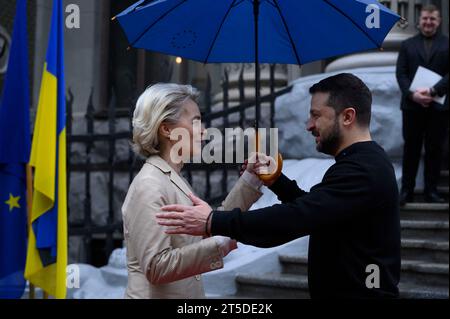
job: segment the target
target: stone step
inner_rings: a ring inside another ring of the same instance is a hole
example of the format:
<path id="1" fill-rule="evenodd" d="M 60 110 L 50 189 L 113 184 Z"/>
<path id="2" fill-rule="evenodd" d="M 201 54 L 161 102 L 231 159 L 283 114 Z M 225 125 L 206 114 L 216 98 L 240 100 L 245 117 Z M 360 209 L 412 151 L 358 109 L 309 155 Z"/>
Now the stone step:
<path id="1" fill-rule="evenodd" d="M 427 262 L 448 263 L 449 261 L 449 242 L 447 241 L 428 240 L 418 239 L 401 239 L 401 254 L 402 260 L 414 260 Z"/>
<path id="2" fill-rule="evenodd" d="M 442 196 L 448 203 L 449 199 L 449 186 L 447 185 L 443 186 L 439 186 L 437 187 L 437 191 L 441 197 Z M 423 203 L 425 202 L 424 197 L 424 193 L 423 189 L 416 189 L 414 192 L 414 202 Z"/>
<path id="3" fill-rule="evenodd" d="M 401 235 L 403 239 L 429 239 L 449 241 L 449 221 L 426 221 L 418 220 L 401 220 Z"/>
<path id="4" fill-rule="evenodd" d="M 401 282 L 410 283 L 421 284 L 425 287 L 434 286 L 448 287 L 449 277 L 449 267 L 448 263 L 432 263 L 413 260 L 402 260 L 401 269 Z M 307 276 L 307 264 L 308 260 L 307 257 L 287 254 L 280 254 L 279 259 L 282 266 L 283 273 L 294 275 L 300 275 Z"/>
<path id="5" fill-rule="evenodd" d="M 407 203 L 406 205 L 400 208 L 400 216 L 402 220 L 434 220 L 449 221 L 449 204 L 447 203 L 440 204 L 436 203 Z"/>
<path id="6" fill-rule="evenodd" d="M 449 285 L 449 263 L 430 263 L 411 260 L 402 260 L 401 270 L 402 268 L 401 277 L 401 283 L 407 283 L 421 285 L 425 287 L 443 287 L 448 289 Z"/>
<path id="7" fill-rule="evenodd" d="M 405 299 L 449 299 L 449 289 L 444 287 L 426 287 L 419 285 L 408 283 L 399 283 L 400 298 Z"/>
<path id="8" fill-rule="evenodd" d="M 236 280 L 238 287 L 237 295 L 241 295 L 254 296 L 259 298 L 280 299 L 309 299 L 308 280 L 306 276 L 274 273 L 268 273 L 264 274 L 243 274 L 237 275 Z"/>
<path id="9" fill-rule="evenodd" d="M 305 275 L 306 277 L 308 270 L 308 257 L 306 256 L 301 256 L 293 254 L 280 254 L 279 256 L 279 260 L 282 267 L 282 272 L 288 274 Z"/>
<path id="10" fill-rule="evenodd" d="M 443 172 L 442 170 L 440 176 L 439 181 L 439 185 L 444 186 L 449 186 L 449 172 L 448 170 L 444 170 Z"/>
<path id="11" fill-rule="evenodd" d="M 289 299 L 309 299 L 308 280 L 306 276 L 300 275 L 269 273 L 267 274 L 241 274 L 236 277 L 238 287 L 238 291 L 235 298 L 240 298 L 240 296 L 244 296 L 248 298 Z M 402 282 L 399 285 L 400 298 L 413 299 L 449 299 L 449 294 L 448 287 L 430 287 L 412 283 L 406 283 Z"/>

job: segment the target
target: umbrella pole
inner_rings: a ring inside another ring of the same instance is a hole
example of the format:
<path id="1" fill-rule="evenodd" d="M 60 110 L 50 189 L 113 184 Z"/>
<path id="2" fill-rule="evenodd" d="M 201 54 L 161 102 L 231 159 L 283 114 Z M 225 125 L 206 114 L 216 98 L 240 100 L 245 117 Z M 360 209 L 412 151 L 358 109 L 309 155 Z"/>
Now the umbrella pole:
<path id="1" fill-rule="evenodd" d="M 259 10 L 260 0 L 254 0 L 253 2 L 254 24 L 255 30 L 254 34 L 255 38 L 255 129 L 257 133 L 259 127 L 260 113 L 260 70 L 259 66 L 258 33 L 258 24 Z"/>

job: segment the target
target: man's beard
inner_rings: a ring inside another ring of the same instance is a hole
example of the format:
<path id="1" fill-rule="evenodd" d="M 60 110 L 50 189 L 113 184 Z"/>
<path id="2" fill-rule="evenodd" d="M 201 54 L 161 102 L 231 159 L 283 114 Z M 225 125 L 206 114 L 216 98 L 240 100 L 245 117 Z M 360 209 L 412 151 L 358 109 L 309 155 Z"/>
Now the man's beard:
<path id="1" fill-rule="evenodd" d="M 330 130 L 326 135 L 320 135 L 320 141 L 316 146 L 317 151 L 330 155 L 336 155 L 336 153 L 338 149 L 342 139 L 338 121 L 336 119 L 333 126 Z"/>

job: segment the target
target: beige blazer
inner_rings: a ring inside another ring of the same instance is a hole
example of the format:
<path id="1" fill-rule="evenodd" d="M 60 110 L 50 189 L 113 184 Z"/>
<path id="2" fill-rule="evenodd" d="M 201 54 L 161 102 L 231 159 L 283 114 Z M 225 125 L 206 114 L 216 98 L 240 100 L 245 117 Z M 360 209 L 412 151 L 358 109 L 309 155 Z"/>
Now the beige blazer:
<path id="1" fill-rule="evenodd" d="M 146 162 L 131 184 L 122 207 L 125 243 L 127 250 L 128 284 L 124 298 L 205 298 L 200 274 L 223 267 L 222 257 L 214 238 L 206 238 L 184 235 L 169 235 L 164 232 L 165 228 L 157 224 L 155 216 L 163 205 L 172 204 L 193 205 L 188 195 L 193 192 L 187 181 L 174 171 L 161 157 L 155 155 L 148 158 Z M 223 203 L 221 209 L 229 210 L 238 207 L 245 211 L 263 194 L 240 178 Z"/>

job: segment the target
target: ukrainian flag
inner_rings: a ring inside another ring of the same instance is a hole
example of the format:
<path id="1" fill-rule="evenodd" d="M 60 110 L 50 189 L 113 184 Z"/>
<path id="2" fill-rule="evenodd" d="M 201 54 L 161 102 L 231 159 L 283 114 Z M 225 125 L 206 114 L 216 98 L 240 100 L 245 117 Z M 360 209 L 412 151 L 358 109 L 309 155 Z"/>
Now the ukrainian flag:
<path id="1" fill-rule="evenodd" d="M 67 205 L 66 182 L 66 148 L 65 113 L 65 101 L 63 33 L 63 15 L 62 0 L 54 0 L 47 55 L 42 78 L 31 152 L 30 164 L 34 169 L 34 188 L 29 239 L 25 272 L 25 277 L 32 283 L 56 298 L 66 298 L 67 235 Z"/>

